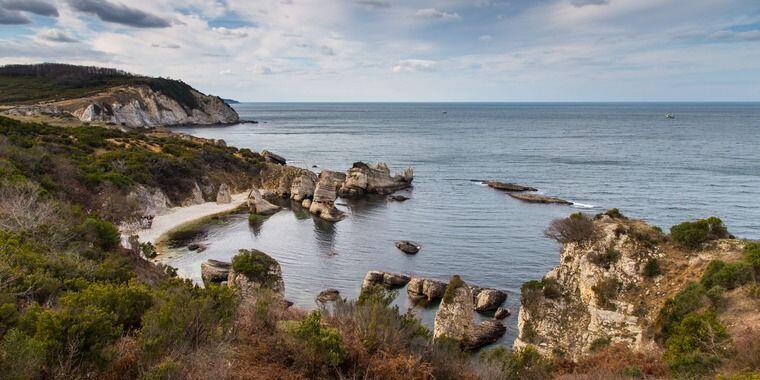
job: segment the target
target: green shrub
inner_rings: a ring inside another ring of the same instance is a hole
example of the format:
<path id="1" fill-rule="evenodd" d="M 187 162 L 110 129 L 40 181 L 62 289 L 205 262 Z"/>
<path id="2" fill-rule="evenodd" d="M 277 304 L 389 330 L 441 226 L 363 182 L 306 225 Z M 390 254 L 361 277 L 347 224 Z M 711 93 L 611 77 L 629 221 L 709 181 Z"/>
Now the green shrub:
<path id="1" fill-rule="evenodd" d="M 628 218 L 623 215 L 618 208 L 611 208 L 613 209 L 609 209 L 604 213 L 603 214 L 615 219 L 627 220 Z"/>
<path id="2" fill-rule="evenodd" d="M 343 363 L 347 354 L 340 335 L 337 330 L 321 325 L 321 315 L 319 311 L 314 311 L 301 322 L 294 332 L 294 335 L 303 341 L 312 355 L 322 360 L 327 365 L 335 367 Z"/>
<path id="3" fill-rule="evenodd" d="M 744 260 L 754 268 L 756 275 L 760 279 L 760 243 L 754 242 L 746 245 L 744 249 Z"/>
<path id="4" fill-rule="evenodd" d="M 671 236 L 673 240 L 687 248 L 694 249 L 698 249 L 705 241 L 729 237 L 728 232 L 721 219 L 715 217 L 711 217 L 706 219 L 701 219 L 691 222 L 685 222 L 671 227 Z"/>
<path id="5" fill-rule="evenodd" d="M 572 214 L 567 218 L 553 220 L 548 228 L 543 232 L 546 236 L 562 244 L 565 244 L 573 242 L 578 243 L 584 243 L 593 240 L 596 235 L 596 230 L 593 219 L 587 215 L 579 212 Z"/>
<path id="6" fill-rule="evenodd" d="M 706 290 L 716 286 L 720 286 L 728 290 L 732 290 L 753 280 L 754 276 L 752 267 L 748 264 L 744 262 L 726 263 L 720 260 L 713 260 L 708 265 L 700 281 Z"/>
<path id="7" fill-rule="evenodd" d="M 666 301 L 659 314 L 655 322 L 657 339 L 661 342 L 665 342 L 674 332 L 681 322 L 687 315 L 704 307 L 706 300 L 706 289 L 699 283 L 690 282 L 677 294 L 673 298 Z"/>
<path id="8" fill-rule="evenodd" d="M 465 285 L 465 283 L 459 275 L 454 275 L 450 280 L 446 288 L 443 298 L 444 302 L 448 303 L 452 302 L 455 295 L 455 291 L 459 288 Z"/>
<path id="9" fill-rule="evenodd" d="M 39 340 L 29 336 L 17 329 L 12 329 L 5 334 L 0 342 L 0 370 L 3 378 L 10 379 L 32 379 L 39 378 L 45 361 L 46 345 L 45 341 Z"/>
<path id="10" fill-rule="evenodd" d="M 534 348 L 530 346 L 512 351 L 503 346 L 481 352 L 480 358 L 484 361 L 497 364 L 501 367 L 502 374 L 501 378 L 508 379 L 545 379 L 552 378 L 553 365 L 551 361 L 545 358 Z"/>
<path id="11" fill-rule="evenodd" d="M 534 343 L 538 337 L 538 333 L 533 324 L 532 320 L 525 320 L 522 327 L 520 331 L 520 338 L 525 342 L 530 343 Z"/>
<path id="12" fill-rule="evenodd" d="M 117 247 L 120 242 L 120 234 L 117 228 L 109 222 L 92 217 L 88 217 L 84 222 L 82 226 L 86 240 L 98 247 L 105 250 L 110 250 Z"/>
<path id="13" fill-rule="evenodd" d="M 158 253 L 156 247 L 150 242 L 143 242 L 145 243 L 140 243 L 140 250 L 144 257 L 151 259 L 156 257 Z"/>
<path id="14" fill-rule="evenodd" d="M 616 306 L 612 301 L 617 297 L 621 283 L 617 278 L 612 277 L 599 280 L 592 288 L 595 294 L 596 301 L 599 307 L 608 310 L 615 310 Z"/>
<path id="15" fill-rule="evenodd" d="M 261 251 L 253 249 L 254 250 L 240 250 L 236 256 L 232 260 L 232 267 L 236 272 L 244 274 L 250 280 L 260 284 L 265 287 L 270 287 L 275 285 L 281 279 L 272 271 L 280 265 L 275 260 Z"/>
<path id="16" fill-rule="evenodd" d="M 375 284 L 364 288 L 363 288 L 358 299 L 358 304 L 363 305 L 378 304 L 387 307 L 391 305 L 393 301 L 398 297 L 398 290 L 387 289 L 380 285 Z"/>
<path id="17" fill-rule="evenodd" d="M 621 253 L 612 246 L 609 246 L 604 252 L 600 253 L 593 252 L 588 255 L 589 260 L 594 264 L 605 269 L 609 270 L 612 264 L 616 263 L 621 257 Z"/>
<path id="18" fill-rule="evenodd" d="M 707 374 L 715 368 L 726 353 L 728 348 L 729 337 L 724 328 L 718 321 L 716 315 L 710 312 L 703 313 L 691 313 L 682 320 L 665 343 L 666 349 L 664 357 L 675 377 L 692 378 Z"/>
<path id="19" fill-rule="evenodd" d="M 116 316 L 116 323 L 126 330 L 136 329 L 140 327 L 142 317 L 145 312 L 152 304 L 152 295 L 147 286 L 134 283 L 127 285 L 119 285 L 107 283 L 94 283 L 79 292 L 66 294 L 61 297 L 61 303 L 70 308 L 95 307 L 108 312 Z"/>
<path id="20" fill-rule="evenodd" d="M 644 267 L 643 273 L 645 277 L 652 278 L 658 276 L 662 274 L 662 272 L 658 258 L 653 257 L 648 259 Z"/>
<path id="21" fill-rule="evenodd" d="M 149 369 L 141 378 L 141 380 L 170 380 L 183 378 L 180 364 L 171 358 L 167 357 L 157 364 Z"/>

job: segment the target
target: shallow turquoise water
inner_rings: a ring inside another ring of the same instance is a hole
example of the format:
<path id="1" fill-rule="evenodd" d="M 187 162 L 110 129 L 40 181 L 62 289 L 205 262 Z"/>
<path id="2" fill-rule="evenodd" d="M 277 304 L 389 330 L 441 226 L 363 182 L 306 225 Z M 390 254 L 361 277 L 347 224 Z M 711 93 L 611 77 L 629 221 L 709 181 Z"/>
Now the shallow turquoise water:
<path id="1" fill-rule="evenodd" d="M 181 252 L 169 261 L 185 275 L 199 280 L 201 262 L 207 258 L 228 259 L 240 248 L 258 248 L 274 256 L 283 266 L 287 297 L 303 307 L 313 307 L 316 293 L 331 286 L 348 296 L 357 296 L 362 278 L 368 270 L 385 270 L 445 279 L 459 273 L 467 282 L 510 290 L 508 305 L 516 315 L 520 286 L 525 281 L 542 277 L 558 260 L 558 248 L 541 233 L 550 220 L 577 211 L 598 212 L 615 206 L 628 216 L 642 218 L 665 229 L 680 221 L 714 215 L 721 216 L 735 235 L 760 239 L 760 104 L 274 104 L 235 104 L 242 117 L 261 122 L 227 127 L 181 128 L 177 130 L 205 137 L 221 139 L 234 146 L 270 150 L 286 157 L 292 165 L 345 171 L 355 161 L 385 161 L 396 171 L 410 165 L 415 168 L 414 188 L 406 194 L 412 198 L 405 203 L 387 203 L 382 200 L 340 201 L 350 217 L 336 224 L 317 221 L 306 215 L 283 210 L 259 226 L 250 226 L 244 216 L 233 218 L 228 225 L 214 227 L 206 239 L 210 248 L 202 253 Z M 526 204 L 470 180 L 491 178 L 532 185 L 544 193 L 579 202 L 575 207 Z M 413 257 L 402 254 L 392 244 L 401 238 L 421 242 L 423 250 Z M 510 328 L 503 342 L 508 343 L 514 338 L 516 316 L 507 319 Z M 430 322 L 435 308 L 418 311 L 423 319 Z M 675 113 L 675 120 L 665 120 L 664 113 Z M 401 307 L 408 307 L 405 297 L 398 298 Z"/>

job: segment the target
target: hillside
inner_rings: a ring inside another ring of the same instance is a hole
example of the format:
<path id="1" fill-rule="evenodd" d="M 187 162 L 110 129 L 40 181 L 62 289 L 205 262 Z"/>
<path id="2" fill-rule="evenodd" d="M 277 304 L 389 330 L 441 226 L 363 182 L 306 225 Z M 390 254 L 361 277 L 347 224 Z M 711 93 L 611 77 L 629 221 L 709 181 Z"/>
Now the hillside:
<path id="1" fill-rule="evenodd" d="M 78 121 L 136 127 L 187 124 L 222 124 L 233 123 L 239 120 L 237 113 L 220 98 L 203 94 L 181 81 L 169 79 L 140 76 L 113 69 L 57 64 L 40 64 L 36 65 L 11 65 L 0 67 L 0 105 L 9 106 L 8 115 L 16 117 L 43 117 L 52 118 L 75 117 Z"/>
<path id="2" fill-rule="evenodd" d="M 756 372 L 760 370 L 760 274 L 760 245 L 733 238 L 717 217 L 674 226 L 669 236 L 639 220 L 628 219 L 615 210 L 593 218 L 580 214 L 554 221 L 546 234 L 561 243 L 560 264 L 539 281 L 532 281 L 523 285 L 519 318 L 519 337 L 514 344 L 515 348 L 534 347 L 546 357 L 581 363 L 580 368 L 571 367 L 570 372 L 589 370 L 585 366 L 600 365 L 620 377 L 626 367 L 637 367 L 638 373 L 660 377 L 668 373 L 678 378 L 712 376 L 716 373 Z M 620 351 L 629 351 L 630 362 L 624 357 L 617 357 L 614 363 L 593 362 Z"/>

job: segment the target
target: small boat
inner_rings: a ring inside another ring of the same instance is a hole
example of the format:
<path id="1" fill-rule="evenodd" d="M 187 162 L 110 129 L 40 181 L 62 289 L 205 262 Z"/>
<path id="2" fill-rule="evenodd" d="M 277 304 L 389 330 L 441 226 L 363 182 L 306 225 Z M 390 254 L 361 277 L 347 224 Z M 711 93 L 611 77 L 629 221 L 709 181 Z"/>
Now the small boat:
<path id="1" fill-rule="evenodd" d="M 671 113 L 667 113 L 665 116 L 666 119 L 675 119 L 675 116 Z"/>

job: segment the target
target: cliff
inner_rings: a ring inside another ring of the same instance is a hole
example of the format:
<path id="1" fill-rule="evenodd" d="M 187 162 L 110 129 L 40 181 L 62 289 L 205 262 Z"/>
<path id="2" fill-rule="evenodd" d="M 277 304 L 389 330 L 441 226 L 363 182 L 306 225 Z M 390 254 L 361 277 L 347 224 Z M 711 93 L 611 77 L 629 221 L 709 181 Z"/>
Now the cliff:
<path id="1" fill-rule="evenodd" d="M 751 272 L 741 260 L 746 242 L 729 238 L 715 238 L 694 249 L 687 248 L 659 230 L 639 220 L 630 220 L 617 213 L 597 215 L 594 219 L 578 214 L 557 222 L 565 223 L 565 227 L 587 223 L 591 228 L 582 233 L 560 229 L 564 234 L 547 233 L 562 241 L 559 264 L 539 281 L 531 281 L 523 285 L 518 321 L 519 335 L 514 344 L 515 349 L 532 346 L 546 356 L 578 360 L 608 345 L 619 345 L 638 352 L 660 352 L 670 347 L 665 341 L 669 337 L 668 326 L 677 326 L 688 314 L 715 313 L 730 337 L 738 338 L 742 333 L 742 326 L 736 320 L 752 321 L 758 327 L 757 306 L 745 307 L 753 282 Z M 720 275 L 729 278 L 742 271 L 747 273 L 743 280 L 728 281 L 719 286 L 711 278 L 709 267 L 725 265 L 732 268 L 731 275 Z M 683 293 L 691 287 L 702 289 L 692 302 L 683 302 Z M 673 308 L 681 302 L 677 307 L 687 311 L 674 314 Z M 739 288 L 746 283 L 745 290 Z M 713 301 L 702 301 L 711 297 Z"/>
<path id="2" fill-rule="evenodd" d="M 134 128 L 193 124 L 198 125 L 234 123 L 240 121 L 237 113 L 219 97 L 204 94 L 181 81 L 162 78 L 138 76 L 115 70 L 65 65 L 44 64 L 40 65 L 17 65 L 0 67 L 0 103 L 13 105 L 5 113 L 10 116 L 25 118 L 73 118 L 77 121 L 101 124 L 117 125 Z"/>

